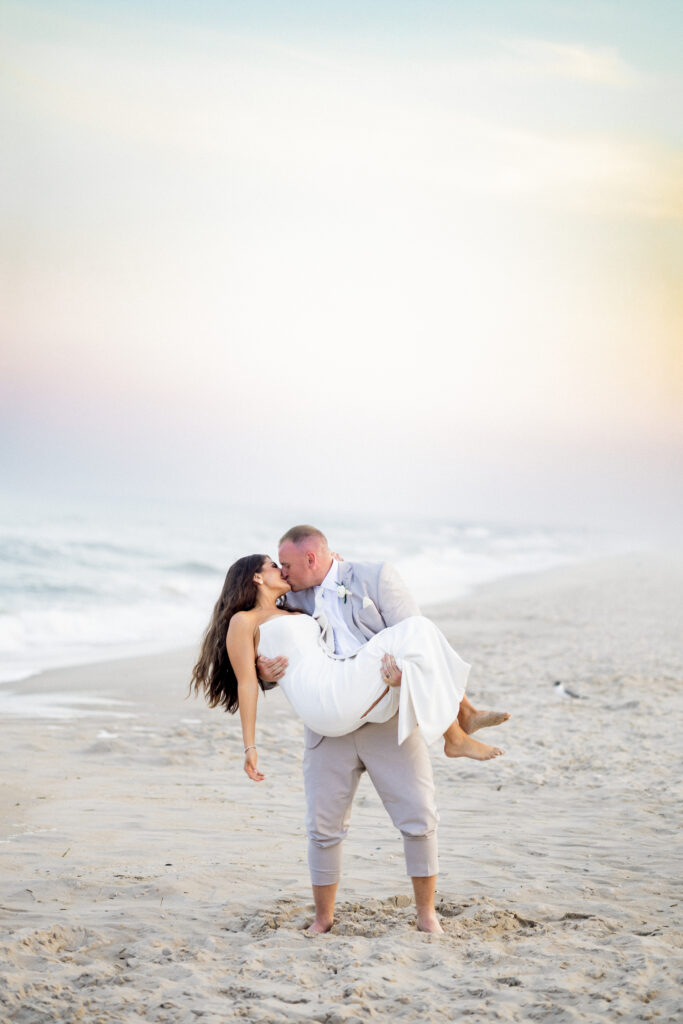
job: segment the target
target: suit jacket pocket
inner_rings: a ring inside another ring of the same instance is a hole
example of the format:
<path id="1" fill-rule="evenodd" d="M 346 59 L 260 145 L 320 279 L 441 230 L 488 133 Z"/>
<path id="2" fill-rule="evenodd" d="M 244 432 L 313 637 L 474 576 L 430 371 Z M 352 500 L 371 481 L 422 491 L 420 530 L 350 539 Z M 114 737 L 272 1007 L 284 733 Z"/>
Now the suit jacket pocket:
<path id="1" fill-rule="evenodd" d="M 373 636 L 385 628 L 385 623 L 374 604 L 370 604 L 359 609 L 357 613 L 357 620 L 360 625 L 368 630 Z"/>

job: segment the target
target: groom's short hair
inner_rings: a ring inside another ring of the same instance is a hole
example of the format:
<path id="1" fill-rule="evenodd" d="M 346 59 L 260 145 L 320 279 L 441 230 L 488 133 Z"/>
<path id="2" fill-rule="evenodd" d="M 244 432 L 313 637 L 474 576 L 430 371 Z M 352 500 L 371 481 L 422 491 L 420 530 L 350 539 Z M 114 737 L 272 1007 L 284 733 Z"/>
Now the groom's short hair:
<path id="1" fill-rule="evenodd" d="M 315 527 L 307 524 L 302 524 L 291 528 L 279 539 L 278 548 L 285 543 L 290 542 L 297 545 L 309 538 L 315 538 L 327 545 L 327 539 L 323 533 Z"/>

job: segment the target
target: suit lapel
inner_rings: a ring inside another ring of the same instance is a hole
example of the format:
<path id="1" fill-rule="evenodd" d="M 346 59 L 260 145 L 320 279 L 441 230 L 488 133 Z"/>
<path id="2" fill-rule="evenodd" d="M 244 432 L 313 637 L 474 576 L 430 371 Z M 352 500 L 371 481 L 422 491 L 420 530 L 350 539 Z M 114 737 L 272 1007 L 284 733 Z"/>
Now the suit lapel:
<path id="1" fill-rule="evenodd" d="M 367 641 L 375 632 L 363 622 L 361 616 L 365 593 L 360 581 L 355 576 L 352 563 L 344 563 L 344 571 L 339 580 L 352 592 L 352 596 L 347 599 L 347 603 L 342 606 L 344 618 L 352 634 L 356 636 L 363 641 Z"/>
<path id="2" fill-rule="evenodd" d="M 340 598 L 341 604 L 342 614 L 346 624 L 352 634 L 356 633 L 358 628 L 355 622 L 354 615 L 354 596 L 347 596 L 346 602 Z M 353 574 L 352 563 L 339 563 L 338 574 L 338 581 L 346 587 L 349 591 L 353 592 Z"/>
<path id="3" fill-rule="evenodd" d="M 353 581 L 353 572 L 352 563 L 346 562 L 338 562 L 338 573 L 337 577 L 340 583 L 343 583 L 348 589 L 352 589 L 351 585 Z"/>

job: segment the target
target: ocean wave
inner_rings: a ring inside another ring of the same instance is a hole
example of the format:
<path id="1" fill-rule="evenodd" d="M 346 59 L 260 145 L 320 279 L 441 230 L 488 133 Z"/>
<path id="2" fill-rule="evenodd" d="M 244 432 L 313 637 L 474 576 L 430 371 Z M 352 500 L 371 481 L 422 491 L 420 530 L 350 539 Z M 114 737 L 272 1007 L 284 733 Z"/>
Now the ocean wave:
<path id="1" fill-rule="evenodd" d="M 168 507 L 165 521 L 130 517 L 123 523 L 106 522 L 102 517 L 79 515 L 31 520 L 26 514 L 7 524 L 0 542 L 3 583 L 0 589 L 0 679 L 11 680 L 53 666 L 159 650 L 198 643 L 218 595 L 227 566 L 246 552 L 260 550 L 275 552 L 279 526 L 253 514 L 217 510 L 213 518 L 203 509 L 200 530 L 186 509 L 182 514 Z M 347 559 L 394 562 L 419 602 L 425 605 L 460 596 L 473 586 L 515 573 L 535 571 L 582 557 L 595 548 L 595 541 L 578 532 L 509 527 L 473 522 L 397 520 L 378 523 L 328 517 L 323 518 L 332 546 Z"/>
<path id="2" fill-rule="evenodd" d="M 164 650 L 197 643 L 208 620 L 208 613 L 204 607 L 163 599 L 154 604 L 137 604 L 127 607 L 106 605 L 73 609 L 26 610 L 18 614 L 0 615 L 0 682 L 8 682 L 48 668 L 149 651 Z"/>
<path id="3" fill-rule="evenodd" d="M 7 566 L 45 565 L 51 561 L 60 557 L 59 552 L 55 551 L 54 547 L 45 543 L 12 538 L 0 539 L 0 563 Z"/>
<path id="4" fill-rule="evenodd" d="M 226 570 L 213 564 L 202 562 L 187 561 L 187 562 L 172 563 L 162 566 L 163 571 L 177 573 L 206 577 L 208 576 L 212 577 L 223 576 Z"/>
<path id="5" fill-rule="evenodd" d="M 66 582 L 52 582 L 45 579 L 35 578 L 20 577 L 12 579 L 4 580 L 0 588 L 0 593 L 7 597 L 13 594 L 41 599 L 63 599 L 76 600 L 88 597 L 96 597 L 99 592 L 98 588 L 93 586 L 87 586 L 82 583 Z"/>

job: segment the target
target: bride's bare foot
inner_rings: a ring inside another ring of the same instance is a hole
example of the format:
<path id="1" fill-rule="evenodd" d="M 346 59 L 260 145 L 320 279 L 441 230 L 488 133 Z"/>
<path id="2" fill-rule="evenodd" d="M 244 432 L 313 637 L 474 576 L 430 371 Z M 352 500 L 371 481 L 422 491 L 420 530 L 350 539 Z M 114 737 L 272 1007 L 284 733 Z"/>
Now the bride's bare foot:
<path id="1" fill-rule="evenodd" d="M 464 731 L 470 735 L 480 729 L 496 726 L 510 719 L 510 714 L 508 713 L 490 710 L 478 710 L 471 707 L 469 708 L 463 708 L 458 717 L 459 723 Z"/>
<path id="2" fill-rule="evenodd" d="M 445 737 L 444 753 L 448 757 L 467 757 L 481 761 L 488 761 L 505 753 L 502 749 L 472 739 L 466 734 L 462 733 L 461 735 L 452 737 Z"/>

